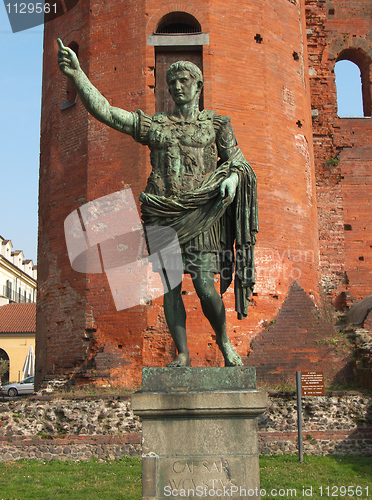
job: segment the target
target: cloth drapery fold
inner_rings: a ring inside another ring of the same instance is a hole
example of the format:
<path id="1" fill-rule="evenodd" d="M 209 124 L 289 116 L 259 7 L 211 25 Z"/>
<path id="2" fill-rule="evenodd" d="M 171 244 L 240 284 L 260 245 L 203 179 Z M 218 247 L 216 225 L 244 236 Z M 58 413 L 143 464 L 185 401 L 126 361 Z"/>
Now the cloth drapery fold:
<path id="1" fill-rule="evenodd" d="M 239 319 L 244 319 L 247 315 L 247 310 L 251 294 L 255 283 L 254 262 L 254 247 L 258 230 L 257 185 L 255 173 L 239 149 L 227 161 L 218 166 L 214 172 L 203 182 L 199 188 L 175 197 L 168 197 L 142 192 L 140 198 L 143 222 L 145 226 L 165 226 L 173 228 L 177 233 L 179 244 L 183 247 L 202 232 L 208 230 L 220 219 L 222 224 L 221 238 L 220 273 L 220 291 L 221 295 L 225 292 L 231 283 L 234 275 L 235 308 Z M 239 181 L 233 203 L 229 205 L 221 198 L 220 189 L 221 184 L 233 171 L 238 175 Z M 160 241 L 155 246 L 161 247 L 165 244 Z"/>

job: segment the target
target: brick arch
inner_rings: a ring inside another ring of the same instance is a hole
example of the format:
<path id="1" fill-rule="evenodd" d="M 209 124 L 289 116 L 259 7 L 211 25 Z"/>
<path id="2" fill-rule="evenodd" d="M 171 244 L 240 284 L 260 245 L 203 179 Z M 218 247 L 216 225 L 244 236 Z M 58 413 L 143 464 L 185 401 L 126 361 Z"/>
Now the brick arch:
<path id="1" fill-rule="evenodd" d="M 356 64 L 362 71 L 365 66 L 367 66 L 371 63 L 371 59 L 366 52 L 359 48 L 346 48 L 340 52 L 337 58 L 336 62 L 343 60 L 348 60 Z"/>
<path id="2" fill-rule="evenodd" d="M 364 38 L 360 37 L 354 37 L 350 35 L 335 37 L 331 42 L 329 46 L 329 60 L 337 60 L 341 53 L 347 50 L 351 50 L 364 52 L 369 59 L 372 60 L 372 42 Z"/>
<path id="3" fill-rule="evenodd" d="M 146 30 L 147 34 L 153 34 L 160 21 L 164 16 L 172 12 L 184 12 L 189 14 L 196 18 L 200 24 L 204 33 L 209 32 L 209 26 L 206 17 L 199 11 L 196 8 L 186 4 L 175 4 L 171 3 L 155 12 L 151 17 L 148 22 Z"/>

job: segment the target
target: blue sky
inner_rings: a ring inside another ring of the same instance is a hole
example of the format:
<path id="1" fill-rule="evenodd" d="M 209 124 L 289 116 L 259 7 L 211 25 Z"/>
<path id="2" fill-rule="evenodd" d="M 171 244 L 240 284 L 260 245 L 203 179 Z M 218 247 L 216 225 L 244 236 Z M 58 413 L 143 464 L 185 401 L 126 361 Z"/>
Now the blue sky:
<path id="1" fill-rule="evenodd" d="M 13 34 L 11 30 L 3 2 L 0 2 L 0 42 L 2 49 L 0 78 L 1 114 L 0 132 L 1 170 L 1 191 L 0 236 L 12 240 L 13 250 L 23 250 L 25 258 L 37 262 L 37 218 L 39 151 L 42 59 L 42 26 Z"/>
<path id="2" fill-rule="evenodd" d="M 343 60 L 336 63 L 335 70 L 337 92 L 338 112 L 339 117 L 358 117 L 363 116 L 363 111 L 362 96 L 360 70 L 357 65 L 347 60 Z"/>
<path id="3" fill-rule="evenodd" d="M 1 168 L 1 190 L 0 235 L 7 239 L 11 239 L 15 250 L 23 250 L 25 258 L 32 259 L 36 264 L 37 252 L 37 214 L 39 149 L 42 62 L 42 26 L 12 34 L 3 2 L 0 2 L 0 40 L 2 51 L 0 82 L 1 110 L 2 114 L 0 134 Z M 344 102 L 346 107 L 339 108 L 339 116 L 361 116 L 361 94 L 351 90 L 352 86 L 360 86 L 359 69 L 347 61 L 341 61 L 336 68 L 336 78 L 344 83 L 338 85 L 340 93 L 339 101 Z"/>

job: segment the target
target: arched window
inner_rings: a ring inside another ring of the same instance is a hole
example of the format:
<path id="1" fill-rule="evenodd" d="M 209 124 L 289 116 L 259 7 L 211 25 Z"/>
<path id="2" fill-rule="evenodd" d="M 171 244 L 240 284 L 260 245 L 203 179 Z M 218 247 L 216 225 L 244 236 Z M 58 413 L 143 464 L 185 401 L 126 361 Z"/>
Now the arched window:
<path id="1" fill-rule="evenodd" d="M 185 12 L 171 12 L 163 17 L 159 23 L 155 31 L 155 34 L 200 34 L 202 31 L 201 26 L 197 19 L 190 14 Z"/>
<path id="2" fill-rule="evenodd" d="M 154 33 L 149 38 L 150 44 L 155 46 L 155 108 L 157 112 L 165 111 L 169 112 L 173 111 L 174 103 L 168 91 L 168 87 L 165 76 L 167 68 L 173 63 L 180 60 L 190 61 L 195 64 L 203 71 L 203 61 L 202 50 L 203 44 L 209 43 L 208 35 L 202 33 L 202 28 L 198 20 L 193 16 L 186 12 L 177 11 L 168 13 L 160 20 Z M 200 102 L 200 110 L 204 108 L 202 92 Z"/>
<path id="3" fill-rule="evenodd" d="M 67 109 L 76 104 L 77 100 L 77 92 L 70 78 L 66 77 L 66 94 L 65 99 L 62 103 L 60 109 L 62 110 Z M 79 45 L 75 42 L 72 42 L 67 46 L 75 52 L 78 57 L 79 48 Z"/>
<path id="4" fill-rule="evenodd" d="M 336 62 L 335 69 L 337 93 L 338 117 L 359 117 L 364 116 L 363 109 L 362 89 L 361 80 L 361 75 L 359 67 L 353 62 L 346 60 Z"/>
<path id="5" fill-rule="evenodd" d="M 366 117 L 371 116 L 371 92 L 370 69 L 370 59 L 364 52 L 359 49 L 347 49 L 342 52 L 338 58 L 335 67 L 337 94 L 338 116 L 343 117 Z"/>

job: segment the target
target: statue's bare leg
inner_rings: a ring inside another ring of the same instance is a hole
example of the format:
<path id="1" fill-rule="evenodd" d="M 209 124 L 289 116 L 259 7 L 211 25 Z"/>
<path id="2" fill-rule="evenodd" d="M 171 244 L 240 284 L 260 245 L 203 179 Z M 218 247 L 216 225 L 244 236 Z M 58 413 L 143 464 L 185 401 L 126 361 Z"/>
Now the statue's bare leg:
<path id="1" fill-rule="evenodd" d="M 171 334 L 176 346 L 178 353 L 174 361 L 166 365 L 170 367 L 190 366 L 189 350 L 187 346 L 186 325 L 186 313 L 181 294 L 181 288 L 182 284 L 179 285 L 164 295 L 164 311 L 166 320 Z"/>
<path id="2" fill-rule="evenodd" d="M 200 300 L 203 312 L 216 334 L 216 341 L 224 357 L 225 362 L 225 366 L 244 366 L 241 358 L 230 342 L 226 332 L 226 317 L 224 304 L 222 299 L 215 289 L 214 282 L 214 274 L 209 270 L 198 268 L 194 268 L 194 272 L 191 273 L 194 286 L 197 294 Z"/>

